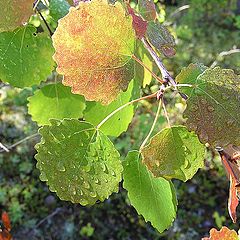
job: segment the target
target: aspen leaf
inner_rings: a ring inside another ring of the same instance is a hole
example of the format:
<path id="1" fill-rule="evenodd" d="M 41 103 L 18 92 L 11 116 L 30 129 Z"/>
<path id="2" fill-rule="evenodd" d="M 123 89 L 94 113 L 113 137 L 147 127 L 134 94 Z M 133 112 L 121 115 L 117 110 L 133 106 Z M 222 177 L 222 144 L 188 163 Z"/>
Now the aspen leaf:
<path id="1" fill-rule="evenodd" d="M 99 103 L 93 102 L 87 102 L 87 106 L 85 111 L 84 114 L 85 120 L 91 123 L 95 126 L 97 126 L 101 121 L 115 110 L 120 107 L 124 104 L 130 101 L 134 88 L 133 90 L 134 85 L 134 81 L 130 81 L 132 82 L 129 85 L 128 90 L 119 94 L 116 100 L 115 100 L 108 105 L 103 105 Z M 119 136 L 122 132 L 126 131 L 133 117 L 134 109 L 134 105 L 130 105 L 115 114 L 106 122 L 100 127 L 100 129 L 105 135 L 114 136 Z"/>
<path id="2" fill-rule="evenodd" d="M 134 76 L 134 64 L 131 56 L 134 50 L 135 39 L 135 35 L 131 25 L 132 20 L 130 16 L 126 16 L 125 11 L 121 4 L 118 2 L 114 5 L 108 4 L 107 0 L 95 0 L 87 2 L 80 2 L 77 8 L 71 7 L 67 15 L 59 20 L 59 24 L 53 36 L 53 42 L 56 51 L 54 57 L 58 65 L 57 70 L 59 73 L 64 75 L 64 79 L 63 84 L 71 87 L 73 93 L 81 94 L 85 96 L 86 100 L 94 101 L 98 101 L 104 104 L 108 104 L 116 99 L 121 90 L 126 90 L 129 83 Z"/>
<path id="3" fill-rule="evenodd" d="M 47 182 L 51 191 L 56 193 L 60 199 L 83 205 L 92 205 L 98 200 L 102 201 L 109 197 L 114 192 L 118 192 L 118 185 L 121 180 L 122 166 L 119 153 L 114 147 L 111 141 L 100 132 L 99 132 L 90 124 L 86 122 L 82 122 L 75 119 L 68 119 L 60 120 L 50 119 L 51 126 L 45 125 L 38 131 L 42 136 L 41 142 L 36 145 L 37 154 L 35 157 L 37 160 L 37 168 L 41 171 L 40 179 Z"/>
<path id="4" fill-rule="evenodd" d="M 39 90 L 34 93 L 34 95 L 28 98 L 29 103 L 28 106 L 28 111 L 31 116 L 32 114 L 32 120 L 37 122 L 39 126 L 40 125 L 50 125 L 49 119 L 53 118 L 57 119 L 70 118 L 83 118 L 83 111 L 85 108 L 85 100 L 83 96 L 78 95 L 71 93 L 70 88 L 62 85 L 60 82 L 56 84 L 50 84 L 45 86 Z"/>
<path id="5" fill-rule="evenodd" d="M 218 231 L 214 228 L 210 230 L 210 237 L 207 237 L 201 239 L 203 240 L 237 240 L 239 239 L 237 233 L 236 234 L 235 230 L 231 230 L 224 226 L 223 226 L 220 231 Z"/>
<path id="6" fill-rule="evenodd" d="M 162 232 L 170 226 L 176 216 L 177 201 L 174 187 L 171 181 L 169 181 L 163 178 L 154 178 L 141 161 L 141 154 L 137 151 L 132 151 L 128 153 L 126 160 L 123 163 L 124 168 L 123 177 L 124 181 L 123 186 L 128 192 L 128 196 L 133 207 L 137 210 L 138 214 L 142 215 L 146 221 L 150 221 L 153 227 L 154 227 L 160 232 Z"/>
<path id="7" fill-rule="evenodd" d="M 184 67 L 181 71 L 176 77 L 176 82 L 182 84 L 190 84 L 195 85 L 197 77 L 207 69 L 203 64 L 195 63 L 191 63 L 188 67 Z M 191 95 L 192 88 L 188 87 L 179 87 L 179 88 L 181 91 L 189 96 Z"/>
<path id="8" fill-rule="evenodd" d="M 55 64 L 52 58 L 54 51 L 51 40 L 46 34 L 42 33 L 36 35 L 36 28 L 30 25 L 18 28 L 12 32 L 4 32 L 0 33 L 0 79 L 5 82 L 7 82 L 13 86 L 21 88 L 37 85 L 42 81 L 46 80 L 47 76 L 51 74 Z"/>
<path id="9" fill-rule="evenodd" d="M 156 177 L 163 177 L 169 179 L 176 178 L 185 181 L 192 178 L 199 168 L 203 167 L 203 163 L 205 153 L 205 149 L 204 145 L 200 143 L 196 134 L 188 131 L 186 127 L 182 126 L 172 126 L 174 127 L 164 129 L 152 137 L 149 144 L 142 149 L 141 151 L 143 159 L 143 162 L 153 174 Z"/>
<path id="10" fill-rule="evenodd" d="M 175 42 L 174 38 L 171 34 L 167 28 L 157 21 L 156 22 L 152 21 L 147 23 L 149 24 L 148 25 L 146 35 L 149 41 L 154 47 L 165 55 L 165 56 L 170 57 L 174 55 L 175 55 L 176 52 L 174 48 L 175 46 Z"/>
<path id="11" fill-rule="evenodd" d="M 187 105 L 183 116 L 187 119 L 186 124 L 189 130 L 192 130 L 196 132 L 203 143 L 208 143 L 214 147 L 219 146 L 223 147 L 230 144 L 240 145 L 240 79 L 231 69 L 222 69 L 218 67 L 212 68 L 206 70 L 196 78 L 195 83 L 188 100 L 187 101 Z"/>
<path id="12" fill-rule="evenodd" d="M 11 31 L 15 29 L 19 26 L 26 22 L 32 14 L 33 12 L 33 6 L 34 0 L 1 0 L 0 3 L 1 14 L 0 15 L 0 32 L 5 31 Z"/>

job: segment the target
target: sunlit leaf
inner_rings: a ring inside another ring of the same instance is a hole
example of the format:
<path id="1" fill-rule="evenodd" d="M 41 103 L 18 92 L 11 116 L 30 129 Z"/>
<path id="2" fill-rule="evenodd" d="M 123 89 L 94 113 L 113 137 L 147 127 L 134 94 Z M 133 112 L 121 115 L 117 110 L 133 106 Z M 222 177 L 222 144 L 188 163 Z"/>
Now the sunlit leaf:
<path id="1" fill-rule="evenodd" d="M 37 34 L 36 36 L 36 31 L 35 27 L 28 25 L 30 26 L 21 27 L 17 29 L 13 32 L 4 32 L 0 33 L 0 78 L 2 81 L 10 83 L 13 86 L 22 88 L 34 85 L 38 85 L 41 81 L 45 81 L 48 75 L 50 75 L 54 67 L 54 62 L 52 58 L 54 51 L 52 46 L 51 39 L 45 34 Z"/>
<path id="2" fill-rule="evenodd" d="M 69 12 L 70 4 L 65 0 L 51 0 L 49 4 L 49 8 L 50 14 L 54 19 L 54 20 L 58 21 L 59 19 L 63 17 Z"/>
<path id="3" fill-rule="evenodd" d="M 59 20 L 59 24 L 53 36 L 53 40 L 56 51 L 54 58 L 58 65 L 57 71 L 65 76 L 63 84 L 72 87 L 72 92 L 84 95 L 87 100 L 99 101 L 103 104 L 108 104 L 116 99 L 121 90 L 126 90 L 129 82 L 134 76 L 133 60 L 130 58 L 134 50 L 135 39 L 135 35 L 131 25 L 131 17 L 127 16 L 122 5 L 118 2 L 114 5 L 109 5 L 106 0 L 94 0 L 90 2 L 81 2 L 77 8 L 71 7 L 69 13 L 63 18 Z"/>
<path id="4" fill-rule="evenodd" d="M 170 226 L 176 216 L 176 212 L 177 202 L 175 190 L 173 184 L 169 181 L 163 178 L 154 178 L 144 165 L 141 163 L 140 154 L 138 151 L 133 151 L 128 153 L 127 157 L 123 164 L 124 166 L 123 178 L 124 178 L 123 186 L 128 192 L 128 196 L 131 203 L 140 215 L 142 215 L 146 221 L 150 221 L 153 226 L 160 232 L 162 232 Z"/>
<path id="5" fill-rule="evenodd" d="M 36 147 L 38 154 L 35 156 L 37 160 L 37 168 L 41 171 L 40 179 L 47 182 L 51 191 L 56 193 L 60 199 L 70 201 L 74 203 L 79 203 L 82 205 L 93 204 L 98 200 L 102 201 L 109 197 L 114 192 L 118 192 L 118 185 L 121 180 L 122 167 L 119 154 L 109 139 L 100 132 L 97 132 L 93 125 L 86 122 L 82 122 L 75 119 L 55 120 L 51 119 L 51 126 L 43 126 L 39 131 L 42 136 L 42 140 Z"/>
<path id="6" fill-rule="evenodd" d="M 152 80 L 152 76 L 151 71 L 153 71 L 154 64 L 152 59 L 147 50 L 140 44 L 138 44 L 136 48 L 136 52 L 135 55 L 143 62 L 145 66 L 147 66 L 150 71 L 148 71 L 147 69 L 143 67 L 138 63 L 136 61 L 135 68 L 135 72 L 136 70 L 135 77 L 139 82 L 141 82 L 142 86 L 145 87 L 150 84 Z"/>
<path id="7" fill-rule="evenodd" d="M 194 88 L 192 90 L 188 100 L 186 109 L 184 113 L 184 117 L 187 118 L 186 124 L 189 129 L 196 132 L 203 143 L 207 142 L 213 146 L 225 146 L 231 143 L 231 144 L 240 145 L 240 110 L 239 112 L 240 104 L 240 78 L 231 70 L 217 67 L 213 69 L 208 69 L 203 73 L 197 77 Z"/>
<path id="8" fill-rule="evenodd" d="M 70 118 L 83 118 L 83 111 L 85 108 L 85 102 L 84 97 L 71 93 L 70 88 L 62 85 L 61 82 L 57 84 L 50 84 L 45 86 L 39 90 L 36 91 L 32 97 L 28 98 L 29 103 L 28 106 L 29 115 L 30 113 L 32 116 L 32 120 L 37 122 L 39 126 L 40 125 L 46 125 L 50 124 L 49 119 L 53 118 L 57 119 Z"/>
<path id="9" fill-rule="evenodd" d="M 153 174 L 154 176 L 159 177 L 164 177 L 167 179 L 176 178 L 185 181 L 192 178 L 199 168 L 203 167 L 203 163 L 205 153 L 205 149 L 204 145 L 199 142 L 198 138 L 195 133 L 188 131 L 186 127 L 182 126 L 172 126 L 174 127 L 164 129 L 154 136 L 153 136 L 148 145 L 144 147 L 141 151 L 143 158 L 143 162 Z"/>
<path id="10" fill-rule="evenodd" d="M 165 56 L 170 57 L 174 55 L 175 53 L 175 48 L 174 50 L 175 42 L 174 38 L 171 34 L 167 28 L 157 21 L 155 22 L 151 21 L 153 22 L 149 22 L 148 25 L 146 34 L 150 42 L 154 47 L 165 55 Z"/>
<path id="11" fill-rule="evenodd" d="M 206 67 L 202 64 L 194 63 L 196 64 L 191 63 L 188 67 L 182 68 L 181 72 L 177 75 L 175 79 L 177 83 L 184 84 L 190 84 L 194 85 L 196 82 L 197 77 L 206 70 Z M 189 96 L 191 95 L 192 88 L 186 87 L 180 87 L 181 91 Z"/>
<path id="12" fill-rule="evenodd" d="M 214 228 L 210 230 L 210 237 L 207 237 L 201 239 L 203 240 L 238 240 L 238 236 L 236 232 L 234 231 L 236 230 L 231 230 L 224 226 L 225 227 L 222 227 L 220 231 L 218 231 L 215 229 Z"/>
<path id="13" fill-rule="evenodd" d="M 28 21 L 29 17 L 33 14 L 33 6 L 34 0 L 1 0 L 0 3 L 1 14 L 0 15 L 0 32 L 5 31 L 11 31 L 15 29 L 19 26 Z"/>
<path id="14" fill-rule="evenodd" d="M 155 20 L 156 18 L 156 12 L 155 5 L 153 0 L 139 0 L 138 3 L 139 11 L 145 20 L 150 21 Z"/>
<path id="15" fill-rule="evenodd" d="M 106 117 L 115 110 L 123 105 L 128 102 L 129 102 L 132 96 L 134 82 L 132 81 L 129 85 L 128 90 L 125 92 L 119 94 L 117 99 L 108 105 L 103 105 L 99 103 L 93 102 L 87 102 L 87 107 L 84 114 L 85 120 L 91 123 L 95 126 L 96 126 Z M 112 136 L 118 136 L 123 132 L 127 130 L 128 126 L 131 121 L 133 117 L 134 110 L 134 106 L 133 105 L 129 105 L 120 111 L 115 114 L 106 122 L 102 125 L 100 129 L 104 134 Z"/>

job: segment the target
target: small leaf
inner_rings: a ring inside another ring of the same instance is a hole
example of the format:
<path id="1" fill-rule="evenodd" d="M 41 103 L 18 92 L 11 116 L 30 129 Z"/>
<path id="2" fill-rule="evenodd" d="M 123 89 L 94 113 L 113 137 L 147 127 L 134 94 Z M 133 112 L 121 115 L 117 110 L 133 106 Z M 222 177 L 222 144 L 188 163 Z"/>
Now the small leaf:
<path id="1" fill-rule="evenodd" d="M 95 126 L 96 126 L 106 117 L 115 110 L 123 105 L 128 102 L 129 102 L 132 96 L 134 82 L 132 80 L 129 85 L 128 90 L 119 94 L 117 99 L 109 104 L 105 106 L 99 103 L 93 102 L 87 102 L 87 107 L 84 114 L 85 120 L 91 123 Z M 115 136 L 119 136 L 122 132 L 126 131 L 133 117 L 134 109 L 134 105 L 130 105 L 115 114 L 106 122 L 101 126 L 100 130 L 106 135 Z"/>
<path id="2" fill-rule="evenodd" d="M 182 126 L 172 126 L 174 127 L 164 129 L 154 136 L 153 136 L 148 145 L 143 148 L 141 152 L 143 157 L 143 162 L 153 174 L 154 176 L 159 177 L 163 177 L 168 179 L 176 178 L 185 181 L 192 178 L 199 168 L 203 167 L 203 163 L 205 153 L 205 149 L 204 145 L 200 143 L 197 136 L 193 132 L 189 132 L 186 127 Z"/>
<path id="3" fill-rule="evenodd" d="M 156 16 L 156 11 L 154 1 L 152 0 L 139 0 L 138 3 L 139 11 L 145 20 L 150 21 L 155 20 L 157 15 Z"/>
<path id="4" fill-rule="evenodd" d="M 34 85 L 38 85 L 41 81 L 45 81 L 48 75 L 50 75 L 54 67 L 54 62 L 52 58 L 54 51 L 52 46 L 51 39 L 47 35 L 43 34 L 36 34 L 36 27 L 30 26 L 21 27 L 17 29 L 13 32 L 4 32 L 0 33 L 0 78 L 2 81 L 7 82 L 13 86 L 22 88 L 27 87 Z"/>
<path id="5" fill-rule="evenodd" d="M 30 113 L 32 116 L 32 120 L 37 122 L 39 126 L 40 125 L 50 125 L 49 119 L 53 118 L 57 119 L 70 118 L 83 118 L 83 111 L 86 107 L 84 97 L 77 95 L 72 94 L 70 88 L 62 85 L 61 83 L 56 84 L 50 84 L 45 86 L 39 90 L 36 91 L 32 97 L 28 98 L 29 103 L 28 106 L 29 115 Z"/>
<path id="6" fill-rule="evenodd" d="M 1 218 L 5 229 L 6 229 L 9 233 L 11 229 L 11 225 L 9 216 L 7 212 L 3 211 L 2 214 Z"/>
<path id="7" fill-rule="evenodd" d="M 136 14 L 134 10 L 130 7 L 130 4 L 127 5 L 128 12 L 132 17 L 132 24 L 133 28 L 135 31 L 137 38 L 142 39 L 144 37 L 147 30 L 147 25 L 148 25 L 147 21 L 146 21 L 140 16 Z"/>
<path id="8" fill-rule="evenodd" d="M 36 145 L 37 154 L 35 157 L 37 160 L 37 168 L 41 171 L 40 179 L 47 182 L 51 191 L 56 193 L 61 200 L 70 201 L 74 203 L 79 203 L 82 205 L 93 204 L 98 200 L 102 201 L 109 197 L 114 192 L 118 192 L 118 185 L 121 180 L 122 167 L 119 154 L 109 139 L 100 132 L 97 132 L 93 125 L 73 119 L 56 120 L 52 119 L 50 126 L 44 126 L 38 131 L 42 136 L 41 142 Z"/>
<path id="9" fill-rule="evenodd" d="M 70 4 L 65 0 L 51 0 L 49 4 L 49 8 L 50 14 L 53 18 L 56 22 L 57 21 L 63 17 L 69 12 Z"/>
<path id="10" fill-rule="evenodd" d="M 170 57 L 174 55 L 175 55 L 176 52 L 174 48 L 175 44 L 175 42 L 174 38 L 171 34 L 167 28 L 157 21 L 158 22 L 152 22 L 154 21 L 150 22 L 149 21 L 146 34 L 149 41 L 154 47 L 165 55 L 165 56 Z"/>
<path id="11" fill-rule="evenodd" d="M 238 236 L 236 232 L 234 231 L 236 230 L 230 230 L 226 227 L 224 227 L 226 226 L 222 227 L 220 231 L 215 230 L 217 229 L 212 228 L 210 231 L 210 235 L 209 239 L 208 237 L 202 238 L 202 240 L 238 240 Z"/>
<path id="12" fill-rule="evenodd" d="M 140 215 L 142 215 L 146 221 L 150 221 L 153 227 L 154 227 L 160 232 L 162 232 L 170 226 L 176 216 L 176 212 L 177 202 L 175 190 L 172 182 L 167 180 L 163 178 L 154 178 L 150 172 L 147 169 L 141 162 L 140 157 L 140 153 L 137 151 L 132 151 L 128 153 L 126 160 L 123 162 L 124 168 L 123 177 L 124 179 L 123 186 L 128 192 L 128 196 L 131 203 Z"/>
<path id="13" fill-rule="evenodd" d="M 203 143 L 208 143 L 214 147 L 219 146 L 223 147 L 231 143 L 231 144 L 240 145 L 240 113 L 239 109 L 240 103 L 240 78 L 231 70 L 217 67 L 208 69 L 197 77 L 194 88 L 192 90 L 188 100 L 186 109 L 184 112 L 184 117 L 187 118 L 186 124 L 189 130 L 194 130 L 198 135 L 200 139 Z"/>
<path id="14" fill-rule="evenodd" d="M 1 14 L 0 15 L 0 32 L 7 31 L 11 31 L 15 29 L 19 26 L 23 24 L 28 21 L 28 20 L 33 13 L 33 6 L 34 0 L 1 0 L 0 3 Z"/>
<path id="15" fill-rule="evenodd" d="M 117 95 L 123 90 L 125 91 L 130 81 L 134 76 L 133 60 L 131 58 L 134 49 L 135 41 L 135 35 L 131 25 L 131 18 L 126 16 L 125 11 L 121 4 L 118 2 L 114 5 L 109 5 L 107 0 L 95 0 L 87 2 L 80 2 L 78 7 L 75 8 L 71 7 L 67 15 L 59 20 L 59 24 L 53 36 L 53 41 L 56 51 L 54 57 L 58 65 L 57 71 L 65 76 L 63 84 L 71 87 L 73 93 L 82 94 L 87 100 L 94 101 L 98 101 L 104 104 L 108 104 L 117 98 Z"/>
<path id="16" fill-rule="evenodd" d="M 188 67 L 183 68 L 179 74 L 177 75 L 175 79 L 177 83 L 184 84 L 190 84 L 194 85 L 196 82 L 197 77 L 207 69 L 203 64 L 194 63 L 196 64 L 191 63 Z M 180 87 L 178 88 L 182 90 L 180 91 L 190 96 L 191 94 L 192 88 L 186 87 Z"/>

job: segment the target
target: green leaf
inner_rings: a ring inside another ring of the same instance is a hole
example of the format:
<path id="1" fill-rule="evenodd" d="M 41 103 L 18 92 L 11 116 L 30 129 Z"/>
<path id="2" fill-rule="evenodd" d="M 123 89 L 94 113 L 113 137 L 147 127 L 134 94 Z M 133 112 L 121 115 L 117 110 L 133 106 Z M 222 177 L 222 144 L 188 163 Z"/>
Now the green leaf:
<path id="1" fill-rule="evenodd" d="M 30 26 L 21 27 L 17 29 L 13 32 L 4 32 L 0 33 L 0 79 L 5 82 L 7 82 L 13 86 L 22 88 L 27 87 L 34 85 L 38 85 L 41 81 L 45 81 L 48 75 L 50 75 L 54 67 L 54 62 L 52 58 L 54 51 L 51 40 L 47 35 L 43 34 L 36 34 L 36 27 Z"/>
<path id="2" fill-rule="evenodd" d="M 149 41 L 154 47 L 168 57 L 173 56 L 175 53 L 175 48 L 174 50 L 175 42 L 174 38 L 171 34 L 167 28 L 157 21 L 158 22 L 152 22 L 154 21 L 150 22 L 149 21 L 146 34 Z"/>
<path id="3" fill-rule="evenodd" d="M 172 126 L 174 127 L 164 129 L 152 137 L 149 144 L 143 148 L 141 152 L 143 158 L 143 162 L 153 174 L 154 176 L 159 177 L 163 177 L 168 179 L 176 178 L 185 181 L 192 178 L 199 168 L 203 167 L 204 164 L 205 146 L 199 142 L 199 140 L 196 134 L 188 131 L 186 127 L 182 126 Z"/>
<path id="4" fill-rule="evenodd" d="M 51 0 L 49 4 L 49 8 L 50 14 L 54 19 L 54 20 L 58 21 L 59 19 L 63 17 L 69 12 L 70 4 L 65 0 Z"/>
<path id="5" fill-rule="evenodd" d="M 145 87 L 151 83 L 152 79 L 152 74 L 145 68 L 140 65 L 140 64 L 136 62 L 135 65 L 135 77 L 142 86 Z M 153 69 L 154 65 L 151 57 L 147 50 L 144 47 L 141 42 L 137 42 L 136 47 L 136 55 L 144 64 L 146 66 L 150 69 L 149 70 L 153 71 Z"/>
<path id="6" fill-rule="evenodd" d="M 208 143 L 214 147 L 219 146 L 223 147 L 229 144 L 240 145 L 240 113 L 239 109 L 240 105 L 240 79 L 231 69 L 222 69 L 217 67 L 208 69 L 203 73 L 197 77 L 195 85 L 187 102 L 187 106 L 184 112 L 184 117 L 187 118 L 186 124 L 189 130 L 193 130 L 197 133 L 200 139 L 204 143 Z"/>
<path id="7" fill-rule="evenodd" d="M 160 232 L 162 232 L 170 226 L 176 216 L 176 212 L 177 202 L 175 190 L 172 182 L 167 180 L 163 178 L 154 178 L 152 175 L 141 162 L 140 157 L 140 153 L 137 151 L 132 151 L 128 153 L 127 159 L 123 163 L 124 168 L 123 177 L 124 179 L 123 186 L 128 192 L 128 196 L 133 207 L 137 210 L 138 214 L 142 215 L 146 221 L 150 221 L 153 226 Z"/>
<path id="8" fill-rule="evenodd" d="M 190 84 L 194 85 L 196 82 L 197 77 L 207 69 L 203 64 L 195 63 L 196 64 L 191 63 L 188 67 L 183 68 L 180 73 L 176 76 L 176 82 L 182 84 Z M 190 96 L 191 94 L 192 88 L 186 87 L 180 87 L 178 88 L 182 90 L 180 91 Z"/>
<path id="9" fill-rule="evenodd" d="M 116 100 L 111 103 L 108 105 L 102 105 L 101 103 L 97 102 L 87 102 L 87 105 L 86 110 L 84 114 L 85 120 L 91 123 L 95 126 L 96 126 L 106 117 L 116 109 L 128 102 L 129 102 L 132 96 L 134 81 L 130 81 L 132 82 L 129 85 L 128 90 L 125 92 L 120 93 Z M 100 130 L 106 135 L 115 136 L 119 136 L 122 132 L 126 131 L 133 117 L 134 111 L 134 107 L 133 105 L 129 105 L 120 111 L 115 114 L 107 121 L 101 126 Z"/>
<path id="10" fill-rule="evenodd" d="M 37 168 L 41 171 L 40 179 L 47 182 L 51 191 L 56 193 L 61 200 L 66 200 L 75 203 L 79 203 L 82 205 L 93 204 L 98 200 L 102 201 L 110 196 L 114 192 L 118 192 L 118 185 L 121 180 L 122 167 L 119 154 L 109 139 L 102 133 L 97 131 L 91 124 L 74 119 L 54 120 L 52 118 L 50 126 L 43 126 L 39 131 L 42 136 L 41 142 L 36 145 L 37 155 L 35 156 L 37 160 Z"/>
<path id="11" fill-rule="evenodd" d="M 85 100 L 83 96 L 72 94 L 70 88 L 62 85 L 61 82 L 57 84 L 50 84 L 45 86 L 39 90 L 34 93 L 34 95 L 27 99 L 29 100 L 28 108 L 29 114 L 32 115 L 32 120 L 37 122 L 39 126 L 40 125 L 50 125 L 49 119 L 53 118 L 57 119 L 70 118 L 83 118 L 83 111 L 85 108 Z"/>
<path id="12" fill-rule="evenodd" d="M 22 1 L 16 0 L 1 0 L 0 3 L 1 14 L 0 15 L 0 32 L 7 31 L 12 31 L 26 22 L 33 13 L 33 8 L 34 0 L 20 0 Z"/>

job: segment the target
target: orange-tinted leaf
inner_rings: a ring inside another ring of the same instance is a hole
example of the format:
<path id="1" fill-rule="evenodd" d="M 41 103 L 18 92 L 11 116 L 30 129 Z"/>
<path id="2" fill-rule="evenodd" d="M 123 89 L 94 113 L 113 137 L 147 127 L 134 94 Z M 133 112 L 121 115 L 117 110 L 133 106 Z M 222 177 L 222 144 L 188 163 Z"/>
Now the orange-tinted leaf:
<path id="1" fill-rule="evenodd" d="M 88 100 L 100 101 L 103 105 L 114 101 L 121 90 L 126 90 L 129 82 L 134 76 L 133 61 L 131 57 L 134 50 L 135 40 L 135 35 L 132 26 L 132 20 L 130 16 L 127 16 L 123 7 L 118 1 L 115 5 L 109 5 L 107 0 L 94 0 L 90 2 L 80 2 L 77 8 L 71 7 L 67 15 L 59 21 L 59 24 L 53 36 L 53 41 L 56 52 L 54 58 L 58 65 L 57 71 L 64 76 L 63 84 L 71 87 L 73 93 L 82 94 Z"/>
<path id="2" fill-rule="evenodd" d="M 4 226 L 7 231 L 10 231 L 11 229 L 11 225 L 9 217 L 7 213 L 7 212 L 4 211 L 2 214 L 2 221 Z"/>
<path id="3" fill-rule="evenodd" d="M 129 14 L 132 16 L 132 24 L 133 28 L 135 31 L 136 35 L 139 39 L 143 38 L 147 30 L 148 23 L 140 16 L 136 15 L 136 14 L 132 8 L 131 8 L 129 4 L 127 6 Z"/>
<path id="4" fill-rule="evenodd" d="M 32 14 L 33 12 L 33 4 L 34 0 L 1 0 L 0 3 L 1 14 L 0 15 L 0 32 L 5 31 L 9 31 L 13 30 L 27 21 Z"/>
<path id="5" fill-rule="evenodd" d="M 228 206 L 228 210 L 231 218 L 234 224 L 235 223 L 236 223 L 237 218 L 236 211 L 237 207 L 239 203 L 238 197 L 237 194 L 237 184 L 236 179 L 231 176 L 233 175 L 230 175 L 230 186 L 229 193 Z"/>
<path id="6" fill-rule="evenodd" d="M 202 240 L 238 240 L 238 236 L 236 232 L 234 230 L 230 230 L 226 227 L 222 227 L 220 231 L 218 231 L 215 229 L 214 228 L 210 230 L 210 235 L 209 239 L 208 237 L 202 238 Z"/>
<path id="7" fill-rule="evenodd" d="M 223 165 L 226 171 L 230 181 L 229 195 L 228 204 L 228 208 L 229 214 L 234 224 L 235 222 L 236 224 L 237 217 L 236 210 L 239 203 L 238 195 L 239 191 L 240 181 L 240 170 L 238 165 L 235 159 L 232 159 L 232 156 L 228 154 L 233 150 L 232 146 L 227 148 L 228 152 L 227 151 L 223 149 L 219 149 L 218 151 L 220 155 Z"/>

